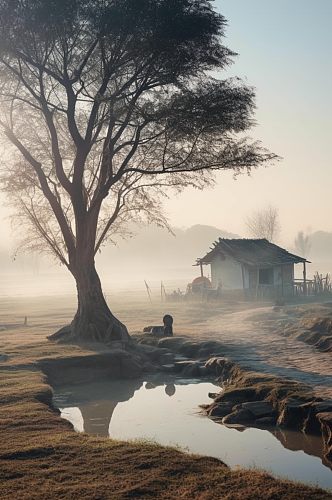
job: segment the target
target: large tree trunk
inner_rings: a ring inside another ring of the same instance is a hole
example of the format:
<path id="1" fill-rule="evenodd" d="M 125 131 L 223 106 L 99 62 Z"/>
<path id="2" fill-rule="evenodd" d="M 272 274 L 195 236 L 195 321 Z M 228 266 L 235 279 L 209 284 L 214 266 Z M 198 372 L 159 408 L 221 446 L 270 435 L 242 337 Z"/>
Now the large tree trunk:
<path id="1" fill-rule="evenodd" d="M 97 341 L 105 343 L 116 340 L 128 343 L 131 340 L 126 327 L 112 314 L 106 302 L 103 294 L 100 280 L 95 267 L 93 255 L 90 259 L 78 260 L 79 264 L 71 267 L 71 271 L 76 281 L 78 302 L 78 308 L 75 316 L 71 324 L 61 329 L 54 334 L 48 337 L 50 340 L 94 342 Z"/>

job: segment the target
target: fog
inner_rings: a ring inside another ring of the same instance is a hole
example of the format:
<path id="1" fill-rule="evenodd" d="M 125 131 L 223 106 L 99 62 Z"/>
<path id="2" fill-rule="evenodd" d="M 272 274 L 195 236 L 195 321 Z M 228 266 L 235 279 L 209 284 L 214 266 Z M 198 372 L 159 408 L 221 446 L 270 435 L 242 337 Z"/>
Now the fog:
<path id="1" fill-rule="evenodd" d="M 174 235 L 163 229 L 153 226 L 137 229 L 137 235 L 126 241 L 119 241 L 117 245 L 106 245 L 96 257 L 96 266 L 102 282 L 104 292 L 107 296 L 122 291 L 147 297 L 146 283 L 153 295 L 160 300 L 161 282 L 165 288 L 166 293 L 171 293 L 179 288 L 185 293 L 187 284 L 200 274 L 200 269 L 195 265 L 196 259 L 204 256 L 218 238 L 235 238 L 240 236 L 212 226 L 196 225 L 186 230 L 174 228 Z M 0 296 L 77 295 L 74 279 L 65 267 L 38 255 L 20 254 L 13 260 L 8 249 L 1 249 L 0 254 Z M 320 231 L 311 235 L 311 249 L 307 258 L 311 263 L 307 265 L 307 278 L 311 280 L 316 272 L 323 275 L 332 274 L 332 234 Z M 302 278 L 303 267 L 299 263 L 295 268 L 295 278 Z M 204 274 L 210 277 L 210 266 L 204 266 Z M 298 254 L 294 248 L 286 248 L 287 250 Z"/>
<path id="2" fill-rule="evenodd" d="M 261 0 L 215 0 L 214 7 L 228 19 L 225 43 L 240 55 L 221 78 L 236 75 L 255 87 L 257 96 L 256 125 L 251 132 L 253 138 L 262 141 L 265 147 L 283 157 L 283 161 L 270 168 L 260 168 L 249 175 L 239 175 L 235 181 L 232 172 L 218 172 L 214 189 L 202 191 L 191 189 L 164 202 L 164 207 L 173 228 L 189 228 L 198 225 L 217 227 L 218 231 L 198 234 L 193 232 L 183 237 L 184 229 L 175 230 L 176 238 L 160 230 L 158 234 L 142 230 L 139 237 L 119 244 L 117 248 L 107 246 L 96 261 L 102 278 L 108 275 L 120 280 L 164 279 L 169 270 L 185 269 L 189 278 L 195 274 L 192 267 L 197 257 L 204 255 L 216 237 L 248 237 L 243 219 L 253 210 L 261 208 L 268 204 L 278 207 L 282 234 L 277 244 L 291 251 L 298 230 L 313 233 L 311 253 L 307 257 L 314 263 L 308 272 L 330 272 L 329 264 L 321 265 L 332 260 L 332 232 L 331 219 L 332 151 L 330 147 L 330 138 L 332 134 L 332 100 L 330 96 L 330 84 L 332 76 L 332 66 L 329 62 L 332 39 L 330 24 L 332 5 L 331 0 L 299 0 L 272 2 Z M 0 215 L 1 246 L 0 251 L 0 274 L 53 273 L 65 276 L 58 268 L 35 257 L 19 256 L 16 262 L 11 262 L 10 253 L 14 245 L 8 221 L 4 218 L 7 212 L 2 208 Z M 5 200 L 0 193 L 0 204 Z"/>
<path id="3" fill-rule="evenodd" d="M 330 91 L 332 68 L 330 52 L 332 45 L 332 31 L 330 27 L 332 4 L 331 0 L 281 0 L 277 1 L 255 0 L 215 0 L 214 5 L 228 20 L 225 43 L 239 55 L 226 74 L 243 78 L 247 83 L 255 87 L 257 96 L 256 125 L 250 133 L 256 140 L 261 140 L 266 148 L 283 157 L 283 161 L 270 168 L 259 168 L 249 176 L 243 175 L 234 180 L 231 172 L 220 172 L 217 176 L 217 184 L 214 190 L 203 192 L 191 189 L 164 204 L 173 225 L 190 227 L 195 224 L 209 224 L 246 237 L 244 217 L 253 210 L 271 204 L 278 207 L 282 231 L 280 245 L 287 248 L 291 246 L 298 231 L 311 227 L 312 231 L 332 231 L 331 221 L 332 151 L 330 145 L 330 138 L 332 134 L 332 102 Z"/>

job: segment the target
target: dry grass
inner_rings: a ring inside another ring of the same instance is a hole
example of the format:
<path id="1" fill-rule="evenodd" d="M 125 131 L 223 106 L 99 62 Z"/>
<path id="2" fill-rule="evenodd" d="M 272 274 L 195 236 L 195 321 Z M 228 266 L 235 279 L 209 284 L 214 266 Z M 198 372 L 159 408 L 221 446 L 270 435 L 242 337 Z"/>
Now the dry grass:
<path id="1" fill-rule="evenodd" d="M 0 499 L 5 500 L 43 500 L 47 499 L 86 500 L 116 500 L 156 498 L 160 499 L 241 500 L 332 500 L 332 494 L 323 490 L 276 479 L 265 473 L 249 470 L 232 471 L 217 459 L 187 455 L 171 448 L 145 443 L 124 443 L 75 433 L 70 424 L 59 417 L 49 406 L 52 393 L 43 373 L 37 369 L 37 361 L 46 356 L 59 358 L 75 354 L 83 356 L 101 349 L 92 345 L 72 346 L 54 344 L 46 340 L 46 336 L 70 321 L 75 309 L 75 302 L 72 298 L 56 299 L 47 298 L 35 300 L 1 300 L 1 324 L 7 327 L 0 332 L 0 425 L 1 432 L 0 449 Z M 175 317 L 174 330 L 182 335 L 203 335 L 210 317 L 221 313 L 220 306 L 205 304 L 203 309 L 195 304 L 161 304 L 152 306 L 146 301 L 135 302 L 119 297 L 113 307 L 114 313 L 127 324 L 131 333 L 140 333 L 143 327 L 152 324 L 161 324 L 161 317 L 167 312 Z M 224 310 L 245 307 L 240 304 L 225 304 Z M 28 327 L 23 326 L 24 316 L 28 316 Z"/>

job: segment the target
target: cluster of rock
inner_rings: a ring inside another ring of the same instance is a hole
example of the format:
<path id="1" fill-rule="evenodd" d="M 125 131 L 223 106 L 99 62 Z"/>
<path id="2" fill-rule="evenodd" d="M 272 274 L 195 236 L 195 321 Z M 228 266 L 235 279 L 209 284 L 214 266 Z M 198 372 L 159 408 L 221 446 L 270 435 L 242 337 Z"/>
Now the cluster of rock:
<path id="1" fill-rule="evenodd" d="M 221 380 L 227 379 L 227 384 L 222 392 L 218 394 L 212 394 L 213 403 L 204 407 L 208 416 L 214 420 L 228 426 L 247 426 L 263 427 L 273 425 L 282 428 L 293 429 L 310 435 L 322 435 L 325 447 L 325 456 L 332 464 L 332 400 L 325 400 L 315 397 L 306 388 L 295 382 L 281 378 L 262 376 L 253 374 L 239 373 L 239 369 L 226 359 L 222 358 L 212 358 L 206 363 L 206 367 L 212 367 Z"/>
<path id="2" fill-rule="evenodd" d="M 274 427 L 297 430 L 307 434 L 322 436 L 324 444 L 326 460 L 332 464 L 332 400 L 324 400 L 314 396 L 310 389 L 297 382 L 282 378 L 243 371 L 240 367 L 220 355 L 215 355 L 211 357 L 211 353 L 223 349 L 215 342 L 196 343 L 174 338 L 159 340 L 157 345 L 146 345 L 147 339 L 140 339 L 140 346 L 150 357 L 151 361 L 159 363 L 161 370 L 175 373 L 183 377 L 194 378 L 206 376 L 213 377 L 223 388 L 220 393 L 209 395 L 214 401 L 210 404 L 201 406 L 208 417 L 221 424 L 239 428 L 249 427 L 268 428 Z"/>

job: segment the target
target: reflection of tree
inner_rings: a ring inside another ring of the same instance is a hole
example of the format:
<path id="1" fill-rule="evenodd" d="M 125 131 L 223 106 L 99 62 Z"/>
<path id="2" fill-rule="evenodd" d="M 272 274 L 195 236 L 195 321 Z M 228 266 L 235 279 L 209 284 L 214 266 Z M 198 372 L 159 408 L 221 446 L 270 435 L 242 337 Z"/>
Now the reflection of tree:
<path id="1" fill-rule="evenodd" d="M 84 431 L 90 435 L 105 437 L 109 437 L 109 429 L 110 423 L 114 410 L 118 403 L 118 401 L 106 400 L 99 401 L 94 401 L 89 404 L 84 404 L 79 407 L 82 414 L 83 420 L 83 425 Z"/>
<path id="2" fill-rule="evenodd" d="M 115 408 L 119 402 L 127 401 L 133 397 L 135 392 L 142 386 L 142 380 L 119 380 L 115 381 L 103 381 L 81 384 L 66 390 L 66 386 L 62 389 L 66 394 L 66 402 L 61 404 L 62 408 L 67 408 L 74 407 L 79 408 L 83 418 L 83 431 L 91 435 L 105 437 L 109 437 L 109 428 L 113 413 Z"/>

